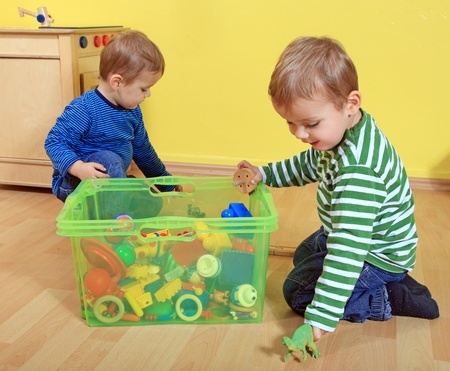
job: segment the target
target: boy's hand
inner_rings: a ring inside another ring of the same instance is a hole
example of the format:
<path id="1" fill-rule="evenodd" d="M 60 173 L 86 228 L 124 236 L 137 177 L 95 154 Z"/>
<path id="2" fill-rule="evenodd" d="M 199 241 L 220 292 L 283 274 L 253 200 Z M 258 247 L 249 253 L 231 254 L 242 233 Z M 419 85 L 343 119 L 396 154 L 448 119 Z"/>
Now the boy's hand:
<path id="1" fill-rule="evenodd" d="M 244 160 L 239 163 L 238 163 L 237 167 L 238 169 L 247 168 L 253 171 L 255 175 L 252 179 L 251 182 L 252 184 L 256 184 L 261 181 L 262 181 L 263 177 L 257 166 L 254 166 L 252 165 L 248 162 Z"/>
<path id="2" fill-rule="evenodd" d="M 313 331 L 314 341 L 315 342 L 319 341 L 321 337 L 327 333 L 327 331 L 326 331 L 314 326 L 312 326 Z"/>
<path id="3" fill-rule="evenodd" d="M 69 169 L 69 173 L 74 176 L 78 177 L 81 180 L 89 179 L 94 178 L 108 178 L 110 175 L 103 173 L 107 170 L 102 164 L 91 162 L 86 163 L 78 159 Z"/>

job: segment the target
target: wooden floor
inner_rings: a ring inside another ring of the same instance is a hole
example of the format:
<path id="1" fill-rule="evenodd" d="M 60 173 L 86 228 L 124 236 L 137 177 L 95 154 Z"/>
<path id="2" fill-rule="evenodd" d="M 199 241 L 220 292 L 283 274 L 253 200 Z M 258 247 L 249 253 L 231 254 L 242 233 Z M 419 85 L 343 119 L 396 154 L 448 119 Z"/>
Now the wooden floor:
<path id="1" fill-rule="evenodd" d="M 280 341 L 283 335 L 291 335 L 303 320 L 291 312 L 282 298 L 281 286 L 292 265 L 290 256 L 274 255 L 269 257 L 263 324 L 235 325 L 201 325 L 89 328 L 80 318 L 79 308 L 69 239 L 56 236 L 55 218 L 63 205 L 48 190 L 0 186 L 0 285 L 2 296 L 0 311 L 0 370 L 230 370 L 391 370 L 450 370 L 450 298 L 449 294 L 450 272 L 450 192 L 415 191 L 416 215 L 420 237 L 417 266 L 412 275 L 429 287 L 440 306 L 441 317 L 433 321 L 398 317 L 386 322 L 368 322 L 364 324 L 340 323 L 335 333 L 326 335 L 317 345 L 321 353 L 319 359 L 308 358 L 302 362 L 293 357 L 287 364 L 283 360 L 286 350 Z M 279 213 L 279 230 L 271 235 L 272 252 L 289 255 L 300 241 L 319 226 L 315 212 L 315 187 L 299 189 L 274 190 L 273 194 Z"/>

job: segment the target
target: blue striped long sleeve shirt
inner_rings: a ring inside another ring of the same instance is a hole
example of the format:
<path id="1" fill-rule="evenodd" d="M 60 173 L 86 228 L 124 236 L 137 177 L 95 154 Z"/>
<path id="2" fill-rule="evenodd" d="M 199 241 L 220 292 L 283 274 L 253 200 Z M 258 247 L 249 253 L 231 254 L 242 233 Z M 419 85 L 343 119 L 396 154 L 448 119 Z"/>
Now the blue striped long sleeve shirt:
<path id="1" fill-rule="evenodd" d="M 50 131 L 45 142 L 45 148 L 54 168 L 52 184 L 52 189 L 55 194 L 63 177 L 68 176 L 68 169 L 78 160 L 84 161 L 90 154 L 103 150 L 109 150 L 118 154 L 123 161 L 125 168 L 129 166 L 133 160 L 146 177 L 153 177 L 170 175 L 151 144 L 144 124 L 141 110 L 139 106 L 131 110 L 125 109 L 110 102 L 95 88 L 74 99 L 57 119 L 56 123 Z"/>

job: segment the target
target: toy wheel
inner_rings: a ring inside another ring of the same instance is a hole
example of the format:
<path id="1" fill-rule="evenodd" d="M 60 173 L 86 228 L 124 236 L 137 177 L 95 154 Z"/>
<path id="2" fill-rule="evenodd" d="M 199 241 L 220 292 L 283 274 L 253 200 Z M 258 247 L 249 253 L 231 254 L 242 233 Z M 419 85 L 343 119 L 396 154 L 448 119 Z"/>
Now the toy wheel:
<path id="1" fill-rule="evenodd" d="M 202 312 L 202 304 L 199 298 L 196 296 L 192 294 L 185 294 L 180 296 L 176 303 L 175 309 L 178 316 L 180 318 L 185 321 L 191 322 L 194 321 L 200 317 Z M 187 300 L 192 300 L 197 306 L 197 310 L 192 316 L 188 316 L 183 313 L 182 307 L 182 303 Z"/>
<path id="2" fill-rule="evenodd" d="M 101 322 L 109 324 L 119 321 L 122 317 L 125 311 L 124 305 L 122 301 L 118 297 L 111 295 L 106 295 L 97 299 L 93 307 L 93 312 L 96 318 Z M 117 313 L 110 317 L 105 315 L 101 308 L 105 302 L 112 302 L 116 304 L 117 308 Z"/>
<path id="3" fill-rule="evenodd" d="M 233 178 L 233 182 L 235 185 L 237 190 L 242 193 L 247 194 L 249 194 L 255 190 L 256 184 L 251 184 L 251 180 L 254 176 L 254 172 L 251 170 L 247 168 L 242 168 L 237 170 L 234 174 Z"/>

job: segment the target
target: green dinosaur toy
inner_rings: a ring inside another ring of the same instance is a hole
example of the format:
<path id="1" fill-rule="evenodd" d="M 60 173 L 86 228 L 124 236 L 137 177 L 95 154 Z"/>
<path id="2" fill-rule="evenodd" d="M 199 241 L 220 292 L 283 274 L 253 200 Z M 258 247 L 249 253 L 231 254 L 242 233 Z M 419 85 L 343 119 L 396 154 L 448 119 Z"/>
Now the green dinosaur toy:
<path id="1" fill-rule="evenodd" d="M 320 354 L 319 350 L 313 340 L 313 331 L 311 325 L 305 324 L 296 329 L 291 339 L 285 335 L 282 339 L 283 344 L 287 347 L 288 351 L 285 357 L 285 362 L 288 361 L 292 353 L 300 351 L 302 352 L 302 360 L 306 359 L 307 355 L 306 347 L 312 351 L 312 357 L 317 358 Z"/>

